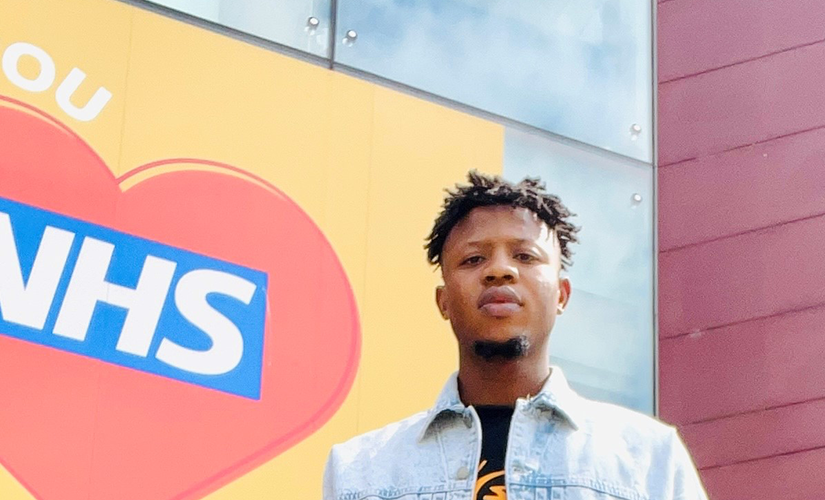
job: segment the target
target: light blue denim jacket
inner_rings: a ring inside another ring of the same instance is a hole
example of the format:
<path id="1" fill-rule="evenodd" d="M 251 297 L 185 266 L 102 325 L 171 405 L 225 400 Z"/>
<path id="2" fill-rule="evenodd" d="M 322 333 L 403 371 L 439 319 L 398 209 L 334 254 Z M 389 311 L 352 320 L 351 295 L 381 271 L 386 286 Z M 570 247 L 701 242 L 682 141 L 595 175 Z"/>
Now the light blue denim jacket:
<path id="1" fill-rule="evenodd" d="M 561 370 L 556 367 L 538 395 L 517 401 L 511 423 L 505 461 L 507 500 L 703 500 L 707 498 L 690 457 L 674 429 L 649 417 L 620 407 L 583 398 L 570 388 Z M 481 450 L 481 424 L 473 407 L 464 407 L 459 398 L 457 377 L 455 373 L 448 381 L 433 408 L 333 447 L 326 464 L 323 500 L 472 500 Z"/>

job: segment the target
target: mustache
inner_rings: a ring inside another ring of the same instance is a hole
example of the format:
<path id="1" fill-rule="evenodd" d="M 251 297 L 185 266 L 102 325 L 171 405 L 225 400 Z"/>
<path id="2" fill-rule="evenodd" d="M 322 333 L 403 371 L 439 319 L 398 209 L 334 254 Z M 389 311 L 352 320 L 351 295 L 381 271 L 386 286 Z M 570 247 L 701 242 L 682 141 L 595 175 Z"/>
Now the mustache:
<path id="1" fill-rule="evenodd" d="M 474 342 L 473 347 L 475 354 L 487 361 L 492 361 L 498 359 L 505 361 L 517 359 L 526 355 L 529 349 L 530 345 L 529 341 L 526 336 L 518 336 L 502 342 L 479 340 Z"/>

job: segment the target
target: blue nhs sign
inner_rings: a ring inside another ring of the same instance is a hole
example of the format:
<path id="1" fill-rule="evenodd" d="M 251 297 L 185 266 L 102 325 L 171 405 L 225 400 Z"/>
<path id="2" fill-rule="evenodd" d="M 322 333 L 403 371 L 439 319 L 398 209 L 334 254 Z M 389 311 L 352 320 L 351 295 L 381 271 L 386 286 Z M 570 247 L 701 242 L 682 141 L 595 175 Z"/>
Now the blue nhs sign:
<path id="1" fill-rule="evenodd" d="M 266 273 L 130 235 L 115 230 L 0 198 L 0 334 L 101 360 L 134 369 L 254 399 L 260 398 L 267 283 Z"/>

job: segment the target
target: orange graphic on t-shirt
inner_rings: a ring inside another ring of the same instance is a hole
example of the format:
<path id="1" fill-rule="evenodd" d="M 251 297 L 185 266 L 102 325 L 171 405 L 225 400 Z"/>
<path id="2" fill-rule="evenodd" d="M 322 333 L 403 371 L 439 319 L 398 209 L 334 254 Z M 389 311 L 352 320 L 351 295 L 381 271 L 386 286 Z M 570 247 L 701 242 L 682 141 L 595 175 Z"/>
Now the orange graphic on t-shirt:
<path id="1" fill-rule="evenodd" d="M 504 471 L 502 470 L 491 472 L 482 476 L 477 479 L 476 485 L 473 496 L 473 500 L 477 500 L 481 489 L 495 479 L 504 476 Z M 504 486 L 499 485 L 495 485 L 490 487 L 491 494 L 487 494 L 483 496 L 483 500 L 506 500 L 506 490 Z M 482 470 L 487 463 L 486 459 L 482 461 L 479 466 L 479 470 Z"/>
<path id="2" fill-rule="evenodd" d="M 506 491 L 505 486 L 498 485 L 490 487 L 492 494 L 485 495 L 482 500 L 506 500 L 507 496 L 506 495 Z"/>

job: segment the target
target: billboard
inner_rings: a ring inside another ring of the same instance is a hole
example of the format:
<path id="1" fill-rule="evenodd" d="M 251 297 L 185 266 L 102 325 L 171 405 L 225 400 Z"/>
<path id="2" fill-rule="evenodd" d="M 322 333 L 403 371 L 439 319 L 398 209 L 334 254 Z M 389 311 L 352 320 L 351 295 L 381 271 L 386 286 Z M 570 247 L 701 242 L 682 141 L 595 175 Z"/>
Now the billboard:
<path id="1" fill-rule="evenodd" d="M 446 187 L 461 179 L 470 168 L 501 173 L 505 130 L 499 125 L 112 0 L 6 0 L 0 7 L 0 494 L 4 500 L 318 498 L 325 456 L 332 444 L 430 406 L 445 377 L 455 368 L 455 343 L 434 306 L 433 290 L 440 277 L 428 267 L 422 245 Z"/>

